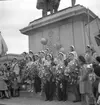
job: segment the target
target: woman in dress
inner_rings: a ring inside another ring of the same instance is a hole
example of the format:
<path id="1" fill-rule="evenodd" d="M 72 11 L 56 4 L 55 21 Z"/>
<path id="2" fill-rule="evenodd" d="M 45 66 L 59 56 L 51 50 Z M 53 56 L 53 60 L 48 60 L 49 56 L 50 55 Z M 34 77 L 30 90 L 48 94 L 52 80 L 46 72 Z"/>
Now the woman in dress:
<path id="1" fill-rule="evenodd" d="M 67 80 L 65 79 L 64 72 L 65 68 L 64 61 L 64 54 L 61 52 L 59 52 L 58 56 L 57 67 L 56 65 L 57 75 L 57 79 L 56 77 L 57 85 L 57 92 L 58 100 L 61 101 L 66 101 L 67 97 Z"/>
<path id="2" fill-rule="evenodd" d="M 46 101 L 49 101 L 47 100 L 52 101 L 53 99 L 53 98 L 55 90 L 55 83 L 52 71 L 51 72 L 51 68 L 52 56 L 49 54 L 48 54 L 45 59 L 46 59 L 44 63 L 45 73 L 45 79 L 44 90 L 46 97 Z"/>
<path id="3" fill-rule="evenodd" d="M 6 98 L 9 98 L 8 90 L 7 85 L 5 82 L 5 77 L 4 79 L 3 73 L 4 72 L 0 71 L 0 88 L 1 98 L 3 98 L 5 94 Z"/>
<path id="4" fill-rule="evenodd" d="M 95 104 L 91 102 L 94 100 L 93 95 L 92 88 L 92 84 L 90 80 L 89 79 L 89 74 L 90 74 L 92 69 L 89 67 L 88 66 L 86 63 L 86 61 L 84 57 L 83 56 L 79 56 L 80 70 L 80 77 L 79 84 L 80 88 L 81 98 L 82 105 L 93 105 Z"/>
<path id="5" fill-rule="evenodd" d="M 39 73 L 40 73 L 39 68 L 39 56 L 40 55 L 36 54 L 34 55 L 35 59 L 34 65 L 36 66 L 35 71 L 36 71 L 34 77 L 34 88 L 36 93 L 41 92 L 41 78 L 39 77 L 41 77 Z"/>
<path id="6" fill-rule="evenodd" d="M 86 48 L 85 57 L 86 63 L 91 64 L 92 62 L 92 51 L 90 46 L 88 45 Z"/>
<path id="7" fill-rule="evenodd" d="M 72 88 L 72 92 L 74 93 L 76 99 L 72 101 L 75 102 L 79 102 L 80 100 L 79 86 L 78 81 L 78 75 L 79 71 L 78 66 L 78 59 L 77 61 L 78 57 L 77 59 L 77 53 L 72 51 L 72 52 L 69 53 L 69 57 L 67 58 L 69 58 L 69 62 L 67 68 L 69 72 L 69 79 L 68 77 L 69 86 L 73 87 Z"/>

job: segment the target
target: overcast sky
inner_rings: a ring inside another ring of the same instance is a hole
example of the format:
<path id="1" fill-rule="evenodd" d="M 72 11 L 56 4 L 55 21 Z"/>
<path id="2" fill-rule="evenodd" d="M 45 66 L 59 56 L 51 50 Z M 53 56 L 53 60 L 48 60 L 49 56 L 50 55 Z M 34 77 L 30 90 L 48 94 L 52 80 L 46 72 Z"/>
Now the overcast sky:
<path id="1" fill-rule="evenodd" d="M 0 0 L 0 30 L 2 31 L 2 35 L 5 40 L 8 47 L 8 53 L 14 53 L 19 54 L 25 51 L 28 51 L 28 37 L 24 35 L 19 32 L 19 29 L 23 28 L 28 25 L 30 21 L 34 21 L 33 20 L 41 17 L 41 10 L 37 10 L 36 8 L 36 4 L 37 0 L 10 0 L 2 1 Z M 100 17 L 100 0 L 76 0 L 76 4 L 80 4 L 84 6 L 89 8 L 90 9 L 97 15 Z M 60 6 L 59 9 L 60 10 L 68 7 L 71 6 L 71 0 L 61 0 Z"/>

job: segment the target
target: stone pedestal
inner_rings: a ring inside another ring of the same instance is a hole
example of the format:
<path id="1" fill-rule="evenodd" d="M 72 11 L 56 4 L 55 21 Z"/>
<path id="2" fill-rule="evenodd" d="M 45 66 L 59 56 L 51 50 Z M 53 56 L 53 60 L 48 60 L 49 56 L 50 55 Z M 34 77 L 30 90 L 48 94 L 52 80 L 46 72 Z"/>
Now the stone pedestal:
<path id="1" fill-rule="evenodd" d="M 48 42 L 46 46 L 44 47 L 48 47 L 54 51 L 52 52 L 56 52 L 56 50 L 54 46 L 54 44 L 59 43 L 61 43 L 67 53 L 69 51 L 69 47 L 70 45 L 74 45 L 76 49 L 76 50 L 79 54 L 83 54 L 85 52 L 85 48 L 89 43 L 89 41 L 86 28 L 85 29 L 85 24 L 87 24 L 88 19 L 87 12 L 87 8 L 84 7 L 80 5 L 75 5 L 77 6 L 67 8 L 56 13 L 52 15 L 35 20 L 32 22 L 30 22 L 28 26 L 20 30 L 21 32 L 21 33 L 25 34 L 29 36 L 29 50 L 32 50 L 34 53 L 39 51 L 43 49 L 43 45 L 41 43 L 41 38 L 43 37 L 48 39 Z M 97 16 L 90 11 L 89 10 L 90 21 L 91 21 Z"/>

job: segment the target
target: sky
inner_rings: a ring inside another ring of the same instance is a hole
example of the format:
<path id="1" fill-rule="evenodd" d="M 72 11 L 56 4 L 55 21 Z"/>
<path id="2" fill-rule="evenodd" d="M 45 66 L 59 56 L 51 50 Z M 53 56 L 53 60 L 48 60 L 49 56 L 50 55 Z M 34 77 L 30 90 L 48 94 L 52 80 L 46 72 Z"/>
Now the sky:
<path id="1" fill-rule="evenodd" d="M 19 54 L 25 51 L 28 52 L 28 36 L 21 34 L 19 30 L 27 26 L 28 26 L 29 22 L 30 22 L 41 17 L 42 16 L 42 12 L 41 10 L 37 10 L 36 7 L 37 0 L 3 0 L 5 1 L 1 0 L 0 1 L 0 30 L 2 33 L 2 35 L 8 47 L 8 53 L 12 53 Z M 96 15 L 100 17 L 100 0 L 76 0 L 76 4 L 79 4 L 84 6 L 92 10 Z M 59 5 L 59 10 L 66 8 L 71 6 L 71 0 L 61 0 L 60 7 Z"/>

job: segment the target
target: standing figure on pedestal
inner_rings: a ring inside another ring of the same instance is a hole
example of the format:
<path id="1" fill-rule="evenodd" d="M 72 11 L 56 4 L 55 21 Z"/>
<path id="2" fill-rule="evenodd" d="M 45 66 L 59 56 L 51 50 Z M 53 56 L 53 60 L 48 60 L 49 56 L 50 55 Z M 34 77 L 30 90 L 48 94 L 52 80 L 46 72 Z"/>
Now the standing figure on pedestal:
<path id="1" fill-rule="evenodd" d="M 77 0 L 71 0 L 72 2 L 72 7 L 75 5 L 76 1 Z"/>
<path id="2" fill-rule="evenodd" d="M 42 14 L 43 18 L 45 16 L 47 16 L 47 12 L 50 11 L 51 15 L 53 12 L 57 12 L 60 2 L 60 0 L 37 0 L 37 3 L 36 8 L 38 9 L 42 9 Z"/>

